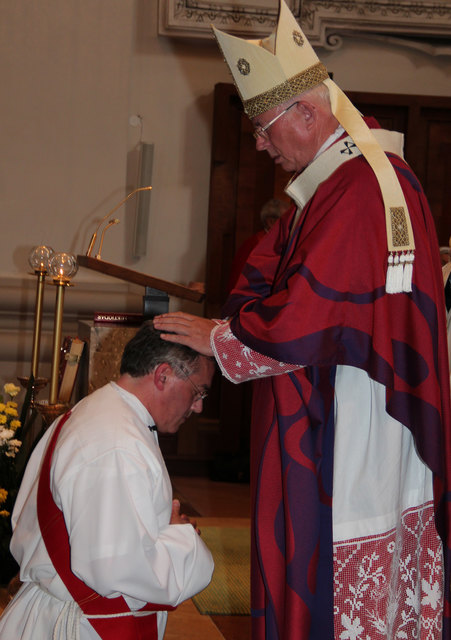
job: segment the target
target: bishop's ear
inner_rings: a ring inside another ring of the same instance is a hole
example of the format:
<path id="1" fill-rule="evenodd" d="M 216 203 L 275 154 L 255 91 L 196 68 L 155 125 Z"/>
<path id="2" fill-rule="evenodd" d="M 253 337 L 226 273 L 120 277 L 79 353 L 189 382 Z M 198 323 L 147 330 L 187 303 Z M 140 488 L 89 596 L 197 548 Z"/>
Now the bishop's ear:
<path id="1" fill-rule="evenodd" d="M 297 104 L 298 111 L 303 118 L 306 125 L 309 125 L 313 123 L 316 117 L 316 110 L 315 105 L 307 101 L 302 100 Z"/>

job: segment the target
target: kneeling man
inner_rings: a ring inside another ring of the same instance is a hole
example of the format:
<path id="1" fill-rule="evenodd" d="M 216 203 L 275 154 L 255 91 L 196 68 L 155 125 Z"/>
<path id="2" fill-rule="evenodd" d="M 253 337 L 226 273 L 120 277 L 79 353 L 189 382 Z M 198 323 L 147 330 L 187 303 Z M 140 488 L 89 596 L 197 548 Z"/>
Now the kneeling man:
<path id="1" fill-rule="evenodd" d="M 27 467 L 14 510 L 11 550 L 20 567 L 21 588 L 0 618 L 0 637 L 4 640 L 51 638 L 162 640 L 168 611 L 206 587 L 210 581 L 213 569 L 212 556 L 187 516 L 180 514 L 178 501 L 173 501 L 171 483 L 158 443 L 157 433 L 175 433 L 192 412 L 200 413 L 214 373 L 214 361 L 186 347 L 162 341 L 151 323 L 145 323 L 124 348 L 119 381 L 110 383 L 83 399 L 69 412 L 55 421 L 38 444 Z"/>

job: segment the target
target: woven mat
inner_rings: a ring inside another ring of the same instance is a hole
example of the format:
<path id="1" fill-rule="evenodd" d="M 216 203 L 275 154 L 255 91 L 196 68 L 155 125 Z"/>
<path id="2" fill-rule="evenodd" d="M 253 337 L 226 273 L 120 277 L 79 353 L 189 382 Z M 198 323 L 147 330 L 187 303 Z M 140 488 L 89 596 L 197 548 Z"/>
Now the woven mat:
<path id="1" fill-rule="evenodd" d="M 201 614 L 208 615 L 250 615 L 250 538 L 249 527 L 226 527 L 212 526 L 210 527 L 202 527 L 202 537 L 212 554 L 215 562 L 215 568 L 212 580 L 209 586 L 192 599 Z"/>

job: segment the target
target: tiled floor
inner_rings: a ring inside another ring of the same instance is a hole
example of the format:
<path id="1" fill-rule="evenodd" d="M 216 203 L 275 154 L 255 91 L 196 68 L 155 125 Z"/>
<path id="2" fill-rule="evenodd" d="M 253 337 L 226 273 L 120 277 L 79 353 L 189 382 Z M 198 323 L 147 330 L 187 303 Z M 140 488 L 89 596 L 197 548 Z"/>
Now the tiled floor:
<path id="1" fill-rule="evenodd" d="M 203 478 L 191 477 L 173 477 L 174 496 L 180 499 L 184 511 L 189 515 L 195 516 L 201 530 L 203 526 L 214 526 L 220 522 L 224 525 L 249 526 L 250 507 L 249 486 L 235 483 L 213 482 Z M 206 616 L 200 615 L 192 601 L 186 601 L 174 612 L 170 613 L 165 636 L 165 640 L 251 640 L 250 616 Z"/>

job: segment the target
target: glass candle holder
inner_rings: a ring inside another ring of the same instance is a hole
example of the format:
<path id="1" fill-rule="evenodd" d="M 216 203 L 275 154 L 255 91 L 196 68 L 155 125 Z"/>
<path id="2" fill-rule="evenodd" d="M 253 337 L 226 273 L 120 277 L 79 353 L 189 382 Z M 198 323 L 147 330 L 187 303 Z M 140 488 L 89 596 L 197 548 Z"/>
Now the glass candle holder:
<path id="1" fill-rule="evenodd" d="M 28 259 L 30 265 L 34 272 L 44 272 L 48 271 L 48 266 L 50 260 L 54 254 L 53 248 L 43 245 L 36 246 L 30 253 Z"/>
<path id="2" fill-rule="evenodd" d="M 48 269 L 54 281 L 63 282 L 68 283 L 76 274 L 78 270 L 78 264 L 74 254 L 63 252 L 59 252 L 52 255 L 48 264 Z"/>

